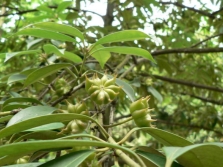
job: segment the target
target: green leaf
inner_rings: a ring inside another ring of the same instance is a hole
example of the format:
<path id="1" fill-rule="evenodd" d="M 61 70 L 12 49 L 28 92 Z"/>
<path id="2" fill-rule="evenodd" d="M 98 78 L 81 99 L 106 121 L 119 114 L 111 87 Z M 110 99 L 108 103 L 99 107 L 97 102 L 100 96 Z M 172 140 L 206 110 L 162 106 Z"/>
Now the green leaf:
<path id="1" fill-rule="evenodd" d="M 135 92 L 133 88 L 132 89 L 131 85 L 124 81 L 120 79 L 116 78 L 116 84 L 120 86 L 121 86 L 121 87 L 126 94 L 127 94 L 129 98 L 133 103 L 135 100 Z"/>
<path id="2" fill-rule="evenodd" d="M 160 102 L 164 101 L 163 100 L 163 97 L 162 96 L 154 87 L 150 86 L 147 88 L 148 92 L 149 92 Z"/>
<path id="3" fill-rule="evenodd" d="M 83 115 L 77 114 L 49 114 L 51 115 L 46 115 L 37 117 L 22 121 L 23 122 L 17 122 L 16 124 L 9 126 L 5 128 L 0 131 L 0 138 L 5 137 L 9 135 L 23 131 L 29 129 L 43 125 L 52 123 L 57 122 L 72 121 L 70 120 L 77 119 L 90 120 L 94 122 L 95 120 Z"/>
<path id="4" fill-rule="evenodd" d="M 9 116 L 0 117 L 0 124 L 2 122 L 6 122 L 12 118 L 14 116 L 11 115 L 7 115 Z"/>
<path id="5" fill-rule="evenodd" d="M 3 166 L 1 167 L 37 167 L 43 163 L 41 162 L 42 163 L 37 162 L 36 163 L 32 163 L 20 164 L 11 165 Z"/>
<path id="6" fill-rule="evenodd" d="M 42 104 L 39 100 L 32 98 L 20 97 L 16 97 L 14 98 L 10 98 L 5 101 L 4 100 L 3 107 L 10 103 L 17 102 L 28 102 L 36 104 Z"/>
<path id="7" fill-rule="evenodd" d="M 142 39 L 144 39 L 150 37 L 146 34 L 140 31 L 136 30 L 123 30 L 125 31 L 121 31 L 113 33 L 99 39 L 94 45 L 95 46 L 100 44 L 116 42 L 129 41 L 137 40 Z"/>
<path id="8" fill-rule="evenodd" d="M 99 63 L 102 69 L 103 68 L 104 68 L 105 63 L 106 63 L 111 56 L 110 52 L 106 51 L 105 51 L 102 49 L 104 51 L 101 51 L 101 48 L 104 48 L 102 45 L 99 45 L 95 46 L 93 50 L 92 50 L 90 54 L 93 53 L 91 56 L 95 58 Z M 95 51 L 96 50 L 98 51 Z"/>
<path id="9" fill-rule="evenodd" d="M 38 27 L 43 29 L 52 31 L 62 33 L 73 36 L 73 37 L 77 37 L 81 39 L 83 41 L 84 41 L 84 37 L 82 33 L 77 29 L 73 27 L 68 25 L 60 24 L 53 22 L 43 22 L 39 23 L 33 24 L 33 26 Z M 69 41 L 72 42 L 76 42 L 75 40 L 73 41 Z"/>
<path id="10" fill-rule="evenodd" d="M 68 67 L 72 64 L 63 63 L 59 63 L 61 64 L 54 64 L 46 66 L 36 70 L 29 75 L 28 74 L 27 78 L 24 83 L 24 86 L 27 86 L 32 84 L 36 82 L 42 78 L 46 77 L 54 73 L 63 68 Z"/>
<path id="11" fill-rule="evenodd" d="M 40 126 L 26 130 L 27 131 L 44 131 L 51 130 L 60 129 L 64 127 L 64 124 L 59 122 L 55 123 L 52 123 Z"/>
<path id="12" fill-rule="evenodd" d="M 61 13 L 62 12 L 68 7 L 71 5 L 72 5 L 72 1 L 62 1 L 58 6 L 58 8 L 56 10 L 57 13 Z"/>
<path id="13" fill-rule="evenodd" d="M 5 61 L 3 62 L 6 62 L 10 59 L 16 56 L 24 55 L 31 54 L 41 53 L 41 50 L 27 50 L 29 51 L 24 51 L 16 52 L 6 53 Z"/>
<path id="14" fill-rule="evenodd" d="M 30 105 L 22 104 L 10 104 L 5 106 L 2 108 L 2 111 L 10 111 L 14 110 L 26 108 L 31 106 Z"/>
<path id="15" fill-rule="evenodd" d="M 64 54 L 65 49 L 59 49 L 55 46 L 51 44 L 47 44 L 43 46 L 43 48 L 45 52 L 45 53 L 49 54 L 53 53 L 59 56 Z"/>
<path id="16" fill-rule="evenodd" d="M 15 74 L 11 75 L 8 79 L 7 84 L 10 84 L 18 81 L 22 81 L 26 79 L 26 75 L 20 74 Z"/>
<path id="17" fill-rule="evenodd" d="M 9 156 L 15 155 L 19 153 L 22 154 L 26 154 L 34 152 L 40 150 L 58 149 L 73 148 L 73 147 L 82 145 L 86 146 L 90 146 L 107 147 L 112 148 L 119 149 L 131 155 L 132 156 L 136 156 L 136 154 L 128 148 L 120 146 L 116 144 L 111 144 L 111 143 L 95 141 L 85 140 L 50 140 L 44 141 L 31 141 L 15 143 L 0 146 L 0 157 Z M 5 165 L 6 162 L 2 163 L 1 158 L 0 160 L 0 165 Z"/>
<path id="18" fill-rule="evenodd" d="M 146 166 L 155 167 L 164 167 L 166 162 L 166 158 L 163 156 L 152 153 L 147 152 L 139 150 L 136 150 L 136 153 L 144 158 L 148 161 L 150 162 L 150 164 Z M 181 165 L 175 162 L 174 162 L 172 166 L 173 167 L 182 167 Z"/>
<path id="19" fill-rule="evenodd" d="M 52 9 L 50 9 L 47 5 L 47 3 L 43 4 L 37 7 L 37 10 L 42 11 L 48 13 L 48 14 L 53 12 Z"/>
<path id="20" fill-rule="evenodd" d="M 15 140 L 16 141 L 12 141 L 14 142 L 12 143 L 19 142 L 22 140 L 29 139 L 44 140 L 55 139 L 65 136 L 61 134 L 60 134 L 56 131 L 35 131 L 37 132 L 33 132 L 23 135 Z"/>
<path id="21" fill-rule="evenodd" d="M 37 37 L 49 39 L 51 39 L 63 41 L 76 42 L 76 40 L 69 36 L 56 32 L 48 30 L 35 28 L 26 28 L 21 30 L 14 34 L 17 35 L 27 35 Z"/>
<path id="22" fill-rule="evenodd" d="M 39 166 L 42 167 L 77 167 L 89 156 L 95 151 L 91 150 L 79 150 L 81 151 L 74 152 L 60 157 L 53 160 L 49 161 L 48 162 L 41 165 Z"/>
<path id="23" fill-rule="evenodd" d="M 61 50 L 60 50 L 55 46 L 51 44 L 47 44 L 43 46 L 44 50 L 47 54 L 53 53 L 57 55 L 58 56 L 62 57 L 71 61 L 75 63 L 81 63 L 82 61 L 82 59 L 77 55 L 73 53 L 67 51 Z"/>
<path id="24" fill-rule="evenodd" d="M 163 149 L 166 155 L 167 159 L 165 167 L 171 167 L 171 165 L 176 158 L 183 166 L 198 167 L 216 167 L 216 163 L 218 167 L 219 166 L 223 166 L 223 151 L 221 147 L 223 147 L 223 144 L 221 143 L 218 144 L 214 143 L 210 143 L 206 144 L 197 144 L 189 146 L 183 147 L 164 147 Z"/>
<path id="25" fill-rule="evenodd" d="M 144 131 L 148 133 L 157 140 L 161 143 L 166 146 L 186 146 L 194 144 L 189 141 L 179 136 L 174 134 L 160 129 L 154 128 L 140 128 L 136 130 L 140 130 L 139 129 Z"/>
<path id="26" fill-rule="evenodd" d="M 100 48 L 96 50 L 97 49 L 92 49 L 96 51 L 92 51 L 93 55 L 94 54 L 100 51 L 100 52 L 103 51 L 107 51 L 117 53 L 123 54 L 127 54 L 139 56 L 143 57 L 149 60 L 154 63 L 156 63 L 151 54 L 147 51 L 143 49 L 134 47 L 127 47 L 120 46 L 116 46 L 112 47 L 108 47 Z"/>
<path id="27" fill-rule="evenodd" d="M 33 106 L 22 110 L 12 117 L 8 123 L 7 126 L 8 127 L 20 122 L 21 122 L 28 119 L 40 116 L 50 114 L 52 113 L 57 109 L 52 107 L 46 106 Z"/>

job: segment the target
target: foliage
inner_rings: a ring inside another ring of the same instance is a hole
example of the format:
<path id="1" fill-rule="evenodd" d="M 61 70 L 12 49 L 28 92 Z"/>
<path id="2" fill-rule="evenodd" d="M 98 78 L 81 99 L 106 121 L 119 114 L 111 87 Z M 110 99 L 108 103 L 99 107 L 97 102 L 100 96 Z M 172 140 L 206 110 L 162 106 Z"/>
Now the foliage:
<path id="1" fill-rule="evenodd" d="M 222 166 L 222 114 L 221 110 L 222 100 L 222 50 L 222 2 L 217 0 L 208 2 L 204 1 L 197 1 L 195 7 L 190 7 L 183 1 L 172 2 L 139 0 L 135 1 L 107 1 L 107 13 L 103 16 L 97 13 L 83 9 L 84 3 L 93 4 L 98 1 L 64 1 L 58 0 L 42 2 L 38 0 L 30 1 L 23 0 L 19 1 L 3 0 L 1 7 L 0 21 L 2 38 L 0 42 L 1 53 L 0 62 L 0 166 L 73 166 L 115 166 L 138 166 L 167 167 L 174 166 L 207 167 Z M 94 14 L 103 20 L 104 26 L 93 26 L 89 24 Z M 214 12 L 209 8 L 210 4 L 220 9 Z"/>

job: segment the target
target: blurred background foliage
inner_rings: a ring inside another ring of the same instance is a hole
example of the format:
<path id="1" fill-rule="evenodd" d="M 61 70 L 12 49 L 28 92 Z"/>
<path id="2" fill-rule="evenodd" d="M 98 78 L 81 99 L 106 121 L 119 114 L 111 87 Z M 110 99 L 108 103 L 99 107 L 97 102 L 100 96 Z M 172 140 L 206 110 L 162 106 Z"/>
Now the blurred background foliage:
<path id="1" fill-rule="evenodd" d="M 42 45 L 50 40 L 24 36 L 20 37 L 11 35 L 29 24 L 46 21 L 51 21 L 70 25 L 76 27 L 83 33 L 89 44 L 94 43 L 98 39 L 106 35 L 120 30 L 135 29 L 143 31 L 151 37 L 150 39 L 131 42 L 125 42 L 125 45 L 137 47 L 148 50 L 153 56 L 157 64 L 152 63 L 144 59 L 139 59 L 133 55 L 123 56 L 114 53 L 107 63 L 110 66 L 105 66 L 105 70 L 109 71 L 116 70 L 114 71 L 119 77 L 126 73 L 123 78 L 132 85 L 138 98 L 145 96 L 151 95 L 150 105 L 154 110 L 153 115 L 157 121 L 153 124 L 158 128 L 172 132 L 182 136 L 194 142 L 222 141 L 223 132 L 222 127 L 223 122 L 222 109 L 223 102 L 222 98 L 223 86 L 222 74 L 223 70 L 222 62 L 223 62 L 222 48 L 223 36 L 223 1 L 217 0 L 199 0 L 195 1 L 183 0 L 174 1 L 142 0 L 106 0 L 108 1 L 86 0 L 67 1 L 59 0 L 1 0 L 0 7 L 0 49 L 1 53 L 15 52 L 25 50 L 42 49 Z M 21 74 L 21 71 L 29 73 L 28 69 L 37 68 L 46 65 L 45 58 L 49 62 L 67 62 L 67 60 L 59 58 L 55 56 L 46 57 L 36 54 L 17 56 L 4 63 L 5 54 L 0 54 L 0 94 L 2 102 L 9 97 L 21 96 L 38 98 L 38 86 L 35 84 L 33 89 L 25 90 L 20 82 L 15 82 L 9 83 L 9 77 L 13 74 Z M 128 108 L 130 103 L 129 99 L 124 95 L 118 100 L 116 111 L 117 114 L 115 120 L 118 121 L 129 116 Z M 75 53 L 81 57 L 84 53 L 80 49 L 80 43 L 50 41 L 55 45 L 61 49 L 65 48 L 69 51 Z M 116 138 L 123 137 L 134 125 L 132 121 L 124 125 L 123 129 L 118 128 L 114 133 Z M 134 137 L 129 141 L 143 143 L 152 138 L 141 132 L 135 134 L 135 138 L 139 138 L 141 140 L 134 141 Z M 95 64 L 92 58 L 88 63 L 86 68 L 96 70 L 102 70 L 99 64 Z M 83 91 L 76 92 L 74 97 L 83 98 Z M 93 10 L 86 7 L 97 4 Z M 62 102 L 58 106 L 62 108 L 66 103 Z M 119 69 L 116 67 L 123 62 Z M 122 43 L 118 43 L 117 45 L 122 46 Z M 67 80 L 71 80 L 68 75 Z M 45 80 L 45 84 L 50 83 Z M 53 79 L 48 78 L 50 82 Z"/>

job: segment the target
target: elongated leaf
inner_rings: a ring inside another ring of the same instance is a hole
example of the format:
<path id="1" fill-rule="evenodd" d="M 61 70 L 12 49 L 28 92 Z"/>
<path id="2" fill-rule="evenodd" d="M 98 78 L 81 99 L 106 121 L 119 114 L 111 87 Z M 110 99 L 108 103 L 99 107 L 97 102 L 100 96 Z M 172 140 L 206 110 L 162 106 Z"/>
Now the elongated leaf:
<path id="1" fill-rule="evenodd" d="M 11 118 L 7 125 L 7 127 L 23 121 L 28 119 L 40 116 L 50 114 L 52 113 L 57 109 L 52 107 L 46 106 L 33 106 L 22 110 Z"/>
<path id="2" fill-rule="evenodd" d="M 24 51 L 16 52 L 6 53 L 5 60 L 4 62 L 6 62 L 10 59 L 16 56 L 24 55 L 31 54 L 41 53 L 41 50 L 27 50 L 29 51 Z"/>
<path id="3" fill-rule="evenodd" d="M 39 166 L 42 167 L 77 167 L 89 156 L 95 151 L 91 150 L 81 150 L 76 152 L 75 152 L 65 155 L 53 160 L 49 161 L 48 162 L 41 165 Z"/>
<path id="4" fill-rule="evenodd" d="M 36 163 L 32 163 L 20 164 L 11 165 L 3 166 L 4 167 L 37 167 L 43 163 L 41 162 L 42 163 L 37 162 Z"/>
<path id="5" fill-rule="evenodd" d="M 147 51 L 143 49 L 134 47 L 124 47 L 116 46 L 114 47 L 106 47 L 98 49 L 93 52 L 92 53 L 94 54 L 100 51 L 107 51 L 117 53 L 123 54 L 127 54 L 139 56 L 143 57 L 149 60 L 154 63 L 156 63 L 151 54 Z"/>
<path id="6" fill-rule="evenodd" d="M 158 155 L 153 153 L 145 152 L 146 151 L 137 150 L 136 153 L 144 158 L 150 162 L 149 166 L 152 167 L 164 167 L 166 162 L 166 158 L 163 156 Z M 184 167 L 179 164 L 175 162 L 172 165 L 172 167 Z"/>
<path id="7" fill-rule="evenodd" d="M 64 1 L 59 4 L 57 9 L 55 10 L 59 13 L 63 12 L 63 10 L 64 10 L 72 4 L 72 1 Z"/>
<path id="8" fill-rule="evenodd" d="M 136 130 L 142 130 L 148 133 L 153 137 L 164 145 L 167 146 L 186 146 L 194 144 L 189 141 L 179 136 L 174 134 L 160 129 L 154 128 L 140 128 Z"/>
<path id="9" fill-rule="evenodd" d="M 52 53 L 56 54 L 58 56 L 62 57 L 71 61 L 75 63 L 81 63 L 82 61 L 82 59 L 77 55 L 73 53 L 67 51 L 61 50 L 60 50 L 55 46 L 51 44 L 47 44 L 43 46 L 45 52 L 49 54 Z"/>
<path id="10" fill-rule="evenodd" d="M 8 79 L 7 84 L 10 84 L 18 81 L 22 81 L 26 79 L 26 75 L 20 74 L 15 74 L 11 75 Z"/>
<path id="11" fill-rule="evenodd" d="M 38 69 L 30 74 L 30 75 L 27 76 L 27 78 L 24 83 L 24 86 L 27 86 L 34 83 L 35 82 L 41 79 L 42 78 L 46 77 L 54 73 L 63 68 L 68 67 L 72 64 L 61 63 L 59 64 L 55 64 L 49 65 L 45 67 Z"/>
<path id="12" fill-rule="evenodd" d="M 93 50 L 91 52 L 93 53 L 92 56 L 93 57 L 97 60 L 102 68 L 104 68 L 105 63 L 106 63 L 111 56 L 110 52 L 106 51 L 103 50 L 104 47 L 102 45 L 99 45 L 95 46 Z"/>
<path id="13" fill-rule="evenodd" d="M 12 115 L 7 115 L 9 116 L 0 117 L 0 124 L 2 122 L 6 122 L 12 118 Z"/>
<path id="14" fill-rule="evenodd" d="M 126 94 L 127 94 L 129 98 L 133 103 L 135 100 L 135 92 L 133 88 L 132 89 L 131 85 L 126 82 L 122 80 L 117 78 L 116 80 L 116 84 L 120 86 L 121 86 L 121 87 Z"/>
<path id="15" fill-rule="evenodd" d="M 136 154 L 128 148 L 124 147 L 114 144 L 104 142 L 85 140 L 48 140 L 46 141 L 31 141 L 15 143 L 0 146 L 0 157 L 2 157 L 8 155 L 15 155 L 19 153 L 21 154 L 30 153 L 40 150 L 54 149 L 59 148 L 59 149 L 70 148 L 77 146 L 83 145 L 86 146 L 96 146 L 113 148 L 122 150 L 129 154 L 133 156 L 136 156 Z M 0 160 L 0 165 L 4 165 L 6 164 L 2 164 L 1 159 Z"/>
<path id="16" fill-rule="evenodd" d="M 163 100 L 163 97 L 162 96 L 154 87 L 150 86 L 149 86 L 147 90 L 152 93 L 153 96 L 160 102 L 164 101 Z"/>
<path id="17" fill-rule="evenodd" d="M 55 123 L 52 123 L 40 126 L 26 130 L 27 131 L 46 131 L 51 130 L 60 129 L 64 127 L 64 124 L 59 122 Z"/>
<path id="18" fill-rule="evenodd" d="M 43 104 L 38 100 L 33 98 L 21 97 L 16 97 L 14 98 L 10 98 L 6 100 L 3 104 L 3 107 L 10 103 L 15 102 L 31 102 L 29 103 Z"/>
<path id="19" fill-rule="evenodd" d="M 33 26 L 48 30 L 62 33 L 70 35 L 76 37 L 80 38 L 83 42 L 84 38 L 84 37 L 82 33 L 77 29 L 68 25 L 60 24 L 53 22 L 43 22 L 39 23 L 33 24 Z M 77 42 L 75 41 L 69 41 L 72 42 Z"/>
<path id="20" fill-rule="evenodd" d="M 64 135 L 57 133 L 59 132 L 53 131 L 40 131 L 36 132 L 32 132 L 24 135 L 18 138 L 14 141 L 12 142 L 16 143 L 14 142 L 18 142 L 25 139 L 34 139 L 43 140 L 56 139 L 64 136 Z"/>
<path id="21" fill-rule="evenodd" d="M 53 53 L 59 55 L 57 56 L 62 55 L 63 55 L 65 50 L 63 49 L 59 49 L 55 46 L 51 44 L 47 44 L 43 46 L 43 48 L 45 52 L 45 53 L 49 54 Z"/>
<path id="22" fill-rule="evenodd" d="M 30 107 L 30 105 L 22 104 L 11 104 L 4 106 L 2 109 L 2 111 L 11 111 L 17 109 L 21 109 L 25 108 Z"/>
<path id="23" fill-rule="evenodd" d="M 146 34 L 140 31 L 136 30 L 123 30 L 125 31 L 121 31 L 110 34 L 104 37 L 103 37 L 97 41 L 94 45 L 95 46 L 100 44 L 116 42 L 129 41 L 137 40 L 142 39 L 144 39 L 150 37 Z"/>
<path id="24" fill-rule="evenodd" d="M 223 166 L 223 149 L 220 147 L 223 147 L 223 144 L 221 143 L 209 143 L 205 144 L 197 144 L 189 146 L 183 147 L 164 147 L 163 149 L 166 155 L 167 159 L 167 161 L 165 167 L 170 167 L 174 160 L 178 158 L 178 160 L 183 166 L 198 167 L 216 167 L 216 163 L 218 167 L 219 166 Z"/>
<path id="25" fill-rule="evenodd" d="M 89 120 L 93 121 L 94 122 L 95 120 L 83 115 L 77 114 L 49 114 L 51 115 L 47 115 L 33 118 L 20 122 L 17 122 L 16 124 L 9 126 L 5 128 L 0 131 L 0 138 L 5 137 L 9 135 L 23 131 L 29 129 L 43 125 L 55 122 L 59 122 L 70 121 L 74 119 Z"/>
<path id="26" fill-rule="evenodd" d="M 58 40 L 63 41 L 75 42 L 77 41 L 69 36 L 56 32 L 48 30 L 35 28 L 25 28 L 27 29 L 23 29 L 17 32 L 15 35 L 29 35 L 31 36 L 43 38 L 50 39 Z"/>

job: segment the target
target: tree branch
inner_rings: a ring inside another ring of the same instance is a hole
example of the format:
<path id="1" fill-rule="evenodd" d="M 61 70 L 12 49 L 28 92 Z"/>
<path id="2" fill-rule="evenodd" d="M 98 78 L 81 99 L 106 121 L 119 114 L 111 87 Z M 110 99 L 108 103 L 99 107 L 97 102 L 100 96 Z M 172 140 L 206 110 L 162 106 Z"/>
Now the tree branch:
<path id="1" fill-rule="evenodd" d="M 21 11 L 17 8 L 13 9 L 17 11 L 14 13 L 10 13 L 6 12 L 6 13 L 0 15 L 0 17 L 5 17 L 11 15 L 22 15 L 28 13 L 36 12 L 40 10 L 36 9 L 32 9 Z M 82 12 L 91 13 L 101 17 L 103 17 L 103 16 L 93 11 L 85 10 L 81 10 L 83 9 L 79 10 L 78 8 L 69 7 L 65 8 L 71 10 L 78 12 L 80 11 Z M 59 6 L 47 6 L 52 9 L 55 9 Z"/>
<path id="2" fill-rule="evenodd" d="M 193 48 L 203 43 L 204 42 L 205 42 L 213 38 L 223 35 L 223 33 L 221 33 L 214 35 L 210 36 L 203 40 L 191 46 L 191 48 Z"/>
<path id="3" fill-rule="evenodd" d="M 200 53 L 198 54 L 203 53 L 210 53 L 223 52 L 223 48 L 179 48 L 177 49 L 158 50 L 151 53 L 153 57 L 154 56 L 157 56 L 165 54 L 180 53 Z"/>
<path id="4" fill-rule="evenodd" d="M 152 76 L 155 77 L 157 79 L 172 83 L 174 83 L 187 86 L 192 87 L 203 89 L 205 89 L 213 91 L 222 92 L 223 94 L 223 89 L 216 87 L 215 87 L 204 85 L 199 84 L 187 81 L 179 80 L 174 79 L 161 76 L 155 75 Z"/>
<path id="5" fill-rule="evenodd" d="M 208 131 L 212 131 L 216 133 L 217 134 L 222 136 L 223 134 L 222 132 L 215 130 L 214 130 L 210 128 L 201 126 L 193 125 L 188 125 L 179 123 L 175 123 L 161 120 L 156 120 L 156 122 L 157 122 L 169 125 L 176 126 L 187 127 L 188 128 L 203 129 Z"/>
<path id="6" fill-rule="evenodd" d="M 161 4 L 166 5 L 173 5 L 181 8 L 185 8 L 189 10 L 193 11 L 200 14 L 204 16 L 206 16 L 212 19 L 216 18 L 214 17 L 216 16 L 212 13 L 209 13 L 205 11 L 196 9 L 195 8 L 186 6 L 178 2 L 166 2 L 160 1 Z"/>
<path id="7" fill-rule="evenodd" d="M 206 98 L 194 95 L 193 94 L 181 93 L 181 95 L 190 96 L 190 97 L 198 99 L 202 101 L 207 102 L 218 105 L 222 105 L 221 106 L 223 105 L 223 101 L 218 101 Z"/>

